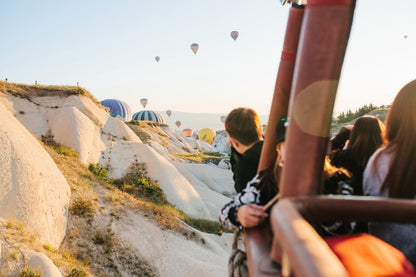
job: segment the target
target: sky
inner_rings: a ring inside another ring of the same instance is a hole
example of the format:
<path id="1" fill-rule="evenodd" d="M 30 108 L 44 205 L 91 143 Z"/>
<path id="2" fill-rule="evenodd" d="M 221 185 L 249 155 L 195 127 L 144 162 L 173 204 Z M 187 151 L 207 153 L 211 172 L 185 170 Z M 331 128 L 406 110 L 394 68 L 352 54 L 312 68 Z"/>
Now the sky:
<path id="1" fill-rule="evenodd" d="M 129 104 L 134 113 L 143 109 L 139 101 L 142 97 L 148 99 L 147 109 L 162 111 L 168 110 L 195 113 L 225 114 L 237 107 L 251 107 L 263 116 L 269 114 L 290 5 L 282 6 L 278 0 L 154 0 L 150 1 L 138 0 L 109 1 L 105 0 L 88 0 L 58 1 L 0 0 L 0 79 L 18 83 L 53 85 L 79 85 L 87 89 L 100 101 L 107 99 L 119 99 Z M 416 77 L 416 19 L 414 15 L 416 0 L 390 1 L 358 0 L 355 11 L 354 20 L 344 62 L 334 110 L 334 115 L 349 109 L 353 111 L 365 104 L 382 105 L 390 104 L 401 87 Z M 196 55 L 190 49 L 191 43 L 198 43 L 200 47 Z M 236 29 L 240 33 L 235 42 L 229 34 Z M 156 56 L 160 56 L 160 62 L 155 61 Z"/>

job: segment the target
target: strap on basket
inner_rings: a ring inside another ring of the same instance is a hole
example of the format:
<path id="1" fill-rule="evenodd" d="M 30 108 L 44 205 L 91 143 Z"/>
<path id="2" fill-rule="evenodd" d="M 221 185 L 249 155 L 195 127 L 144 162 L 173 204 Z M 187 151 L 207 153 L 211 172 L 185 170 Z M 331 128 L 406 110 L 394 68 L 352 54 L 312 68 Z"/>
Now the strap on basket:
<path id="1" fill-rule="evenodd" d="M 232 250 L 234 250 L 238 248 L 238 242 L 240 234 L 240 229 L 236 230 L 235 230 L 233 234 L 232 246 Z"/>

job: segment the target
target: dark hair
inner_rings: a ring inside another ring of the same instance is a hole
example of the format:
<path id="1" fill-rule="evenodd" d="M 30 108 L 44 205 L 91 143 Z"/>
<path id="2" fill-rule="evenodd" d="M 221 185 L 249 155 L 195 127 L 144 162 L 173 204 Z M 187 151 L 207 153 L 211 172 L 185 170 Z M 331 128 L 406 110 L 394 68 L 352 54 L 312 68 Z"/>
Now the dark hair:
<path id="1" fill-rule="evenodd" d="M 363 195 L 362 179 L 363 173 L 369 159 L 372 155 L 380 146 L 384 144 L 385 136 L 385 127 L 381 120 L 373 116 L 362 116 L 356 120 L 349 137 L 349 141 L 346 149 L 339 149 L 331 152 L 330 157 L 332 165 L 339 167 L 343 167 L 352 173 L 351 184 L 354 188 L 354 194 L 359 195 Z"/>
<path id="2" fill-rule="evenodd" d="M 248 108 L 236 108 L 229 113 L 225 121 L 225 128 L 230 137 L 237 139 L 241 143 L 245 145 L 249 145 L 261 139 L 262 135 L 262 128 L 259 117 L 256 112 L 252 109 Z"/>
<path id="3" fill-rule="evenodd" d="M 394 157 L 385 180 L 383 184 L 382 189 L 388 188 L 390 197 L 401 198 L 408 198 L 413 199 L 416 195 L 416 107 L 416 80 L 413 80 L 402 88 L 399 92 L 390 108 L 386 121 L 386 132 L 388 143 L 385 151 L 394 152 Z"/>
<path id="4" fill-rule="evenodd" d="M 331 139 L 330 144 L 330 150 L 332 151 L 340 149 L 343 149 L 350 136 L 353 125 L 347 125 L 343 126 L 335 136 L 335 137 Z"/>
<path id="5" fill-rule="evenodd" d="M 355 163 L 364 169 L 368 161 L 371 156 L 385 141 L 385 126 L 383 122 L 376 117 L 367 115 L 358 118 L 355 122 L 352 130 L 350 135 L 349 142 L 347 148 L 352 150 L 352 158 Z"/>

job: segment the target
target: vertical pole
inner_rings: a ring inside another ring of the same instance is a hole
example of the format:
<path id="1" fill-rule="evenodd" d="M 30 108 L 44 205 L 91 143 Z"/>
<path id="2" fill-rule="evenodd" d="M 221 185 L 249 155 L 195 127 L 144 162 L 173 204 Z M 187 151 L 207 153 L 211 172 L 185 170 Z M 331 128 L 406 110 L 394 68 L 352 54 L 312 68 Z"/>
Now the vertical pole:
<path id="1" fill-rule="evenodd" d="M 280 186 L 280 197 L 285 197 L 316 194 L 321 178 L 326 147 L 328 142 L 330 125 L 337 88 L 352 22 L 355 5 L 355 0 L 308 0 L 303 22 L 295 68 L 295 73 L 292 86 L 289 110 L 289 124 L 286 139 L 286 159 L 284 164 Z"/>
<path id="2" fill-rule="evenodd" d="M 276 79 L 275 87 L 266 132 L 266 134 L 262 150 L 258 168 L 258 172 L 268 168 L 275 163 L 276 159 L 275 143 L 276 139 L 276 133 L 275 131 L 278 123 L 281 118 L 287 115 L 293 74 L 298 46 L 299 37 L 301 29 L 304 12 L 304 6 L 293 5 L 289 12 L 289 16 L 287 25 L 278 73 Z"/>
<path id="3" fill-rule="evenodd" d="M 275 130 L 280 118 L 287 115 L 289 99 L 296 56 L 304 11 L 304 6 L 293 5 L 290 9 L 289 14 L 279 68 L 276 80 L 275 88 L 264 142 L 259 163 L 258 171 L 266 169 L 275 163 L 276 156 L 275 146 L 276 136 Z M 263 225 L 256 228 L 246 229 L 244 233 L 246 251 L 247 253 L 247 263 L 249 272 L 249 276 L 277 276 L 279 270 L 272 267 L 272 263 L 269 255 L 272 243 L 272 234 L 269 225 Z"/>

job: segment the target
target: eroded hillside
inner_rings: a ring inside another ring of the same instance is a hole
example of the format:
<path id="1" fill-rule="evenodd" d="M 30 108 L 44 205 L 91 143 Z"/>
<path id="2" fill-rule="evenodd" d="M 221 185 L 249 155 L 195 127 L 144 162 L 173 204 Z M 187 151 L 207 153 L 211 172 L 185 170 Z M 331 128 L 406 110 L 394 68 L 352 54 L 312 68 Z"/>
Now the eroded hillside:
<path id="1" fill-rule="evenodd" d="M 232 181 L 229 170 L 215 166 L 224 156 L 211 152 L 210 147 L 184 137 L 167 127 L 146 125 L 141 127 L 140 133 L 146 133 L 149 138 L 145 143 L 123 122 L 110 116 L 89 94 L 76 89 L 57 91 L 52 88 L 32 88 L 25 90 L 26 86 L 1 84 L 0 103 L 8 117 L 18 119 L 12 124 L 23 133 L 22 139 L 41 145 L 52 159 L 70 187 L 70 200 L 63 211 L 67 216 L 66 230 L 64 240 L 56 247 L 38 235 L 42 230 L 31 233 L 24 218 L 4 218 L 2 226 L 5 236 L 1 241 L 2 257 L 0 263 L 1 273 L 10 276 L 17 275 L 23 270 L 39 270 L 46 276 L 54 276 L 58 269 L 65 276 L 107 275 L 117 276 L 221 276 L 226 270 L 226 262 L 230 248 L 230 234 L 221 235 L 216 218 L 220 207 L 230 199 L 225 196 L 233 194 Z M 32 153 L 21 172 L 44 162 L 37 153 Z M 14 186 L 13 180 L 1 180 L 2 187 Z M 48 194 L 42 194 L 35 198 L 39 203 L 43 203 Z M 6 148 L 6 156 L 14 158 L 11 148 Z M 14 170 L 13 164 L 9 165 L 1 170 Z M 139 168 L 145 172 L 141 175 L 133 171 Z M 44 185 L 52 189 L 55 184 L 51 182 Z M 7 134 L 0 129 L 0 139 Z M 40 169 L 40 176 L 46 173 Z M 92 165 L 100 170 L 92 169 Z"/>

